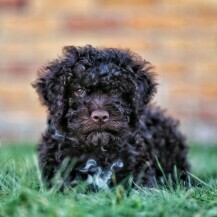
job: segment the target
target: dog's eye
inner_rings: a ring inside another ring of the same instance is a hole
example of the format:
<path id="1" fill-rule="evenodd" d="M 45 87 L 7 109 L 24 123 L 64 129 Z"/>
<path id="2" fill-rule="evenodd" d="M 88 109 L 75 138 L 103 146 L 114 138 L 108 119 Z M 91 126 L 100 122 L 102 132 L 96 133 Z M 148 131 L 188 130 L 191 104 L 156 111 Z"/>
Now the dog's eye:
<path id="1" fill-rule="evenodd" d="M 74 92 L 76 96 L 84 96 L 85 94 L 85 90 L 81 88 L 78 89 L 74 91 Z"/>

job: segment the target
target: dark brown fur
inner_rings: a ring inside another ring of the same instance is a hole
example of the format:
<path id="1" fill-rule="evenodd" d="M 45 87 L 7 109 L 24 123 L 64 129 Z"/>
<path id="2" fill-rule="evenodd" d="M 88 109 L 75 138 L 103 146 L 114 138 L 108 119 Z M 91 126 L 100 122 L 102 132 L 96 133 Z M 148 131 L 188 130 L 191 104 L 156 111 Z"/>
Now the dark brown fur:
<path id="1" fill-rule="evenodd" d="M 156 84 L 151 64 L 143 60 L 138 55 L 127 50 L 113 49 L 97 49 L 91 46 L 80 47 L 68 46 L 63 49 L 63 56 L 44 67 L 39 71 L 39 76 L 34 85 L 42 103 L 48 110 L 48 126 L 39 145 L 39 161 L 42 174 L 45 180 L 50 183 L 66 158 L 71 162 L 75 162 L 75 165 L 71 168 L 64 182 L 72 186 L 77 176 L 87 179 L 87 174 L 82 174 L 81 171 L 88 159 L 94 159 L 101 168 L 106 169 L 117 159 L 121 160 L 125 166 L 115 170 L 116 182 L 120 182 L 131 175 L 136 182 L 139 178 L 141 183 L 147 186 L 153 185 L 154 180 L 159 180 L 163 175 L 160 164 L 166 176 L 171 176 L 172 181 L 175 179 L 174 168 L 176 166 L 180 178 L 186 180 L 186 173 L 189 168 L 186 158 L 186 148 L 185 139 L 178 129 L 178 123 L 171 118 L 166 116 L 163 111 L 158 108 L 148 104 L 156 91 Z M 97 125 L 91 118 L 92 112 L 100 109 L 109 113 L 109 121 L 102 125 Z M 85 92 L 80 96 L 76 95 L 76 91 Z"/>

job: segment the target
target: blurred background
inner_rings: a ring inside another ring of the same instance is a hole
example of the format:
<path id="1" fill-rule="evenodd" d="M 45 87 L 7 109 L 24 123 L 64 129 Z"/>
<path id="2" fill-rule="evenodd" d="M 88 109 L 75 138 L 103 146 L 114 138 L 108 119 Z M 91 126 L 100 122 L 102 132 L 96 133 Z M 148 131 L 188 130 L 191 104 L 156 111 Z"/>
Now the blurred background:
<path id="1" fill-rule="evenodd" d="M 41 106 L 35 93 L 31 86 L 31 82 L 35 81 L 37 69 L 59 55 L 63 46 L 69 45 L 83 46 L 89 44 L 96 46 L 125 48 L 129 48 L 138 53 L 153 64 L 158 75 L 159 86 L 157 95 L 153 101 L 168 110 L 168 114 L 180 119 L 182 131 L 187 134 L 189 143 L 214 144 L 217 140 L 217 0 L 99 0 L 0 0 L 0 127 L 0 143 L 37 141 L 45 127 L 46 117 L 46 109 Z"/>

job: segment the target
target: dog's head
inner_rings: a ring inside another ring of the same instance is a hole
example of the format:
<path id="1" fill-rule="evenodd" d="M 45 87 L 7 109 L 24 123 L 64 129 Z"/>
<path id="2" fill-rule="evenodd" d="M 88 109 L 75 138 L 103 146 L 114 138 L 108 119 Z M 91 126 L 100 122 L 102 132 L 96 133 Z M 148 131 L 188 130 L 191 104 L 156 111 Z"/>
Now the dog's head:
<path id="1" fill-rule="evenodd" d="M 33 85 L 36 89 L 43 104 L 48 108 L 49 114 L 55 126 L 61 131 L 65 132 L 86 142 L 94 144 L 103 143 L 107 143 L 112 139 L 117 139 L 122 137 L 130 129 L 137 125 L 139 117 L 143 111 L 145 105 L 149 102 L 156 90 L 156 84 L 151 71 L 152 67 L 149 63 L 143 60 L 137 55 L 127 50 L 111 49 L 97 49 L 90 46 L 80 47 L 68 46 L 63 49 L 63 57 L 57 59 L 41 69 L 39 73 L 39 77 Z"/>

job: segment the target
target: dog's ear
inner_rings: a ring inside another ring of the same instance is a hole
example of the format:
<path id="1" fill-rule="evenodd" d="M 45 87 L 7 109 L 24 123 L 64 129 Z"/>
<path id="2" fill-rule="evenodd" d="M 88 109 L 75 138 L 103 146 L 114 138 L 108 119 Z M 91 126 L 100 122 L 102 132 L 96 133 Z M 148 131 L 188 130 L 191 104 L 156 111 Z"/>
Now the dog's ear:
<path id="1" fill-rule="evenodd" d="M 71 80 L 72 74 L 71 70 L 76 61 L 77 52 L 75 47 L 70 46 L 63 49 L 63 57 L 53 61 L 48 64 L 40 69 L 38 73 L 38 78 L 32 85 L 36 90 L 39 96 L 41 103 L 46 106 L 51 116 L 52 120 L 56 126 L 64 126 L 63 122 L 64 120 L 64 114 L 67 109 L 66 95 L 67 87 L 67 83 Z"/>
<path id="2" fill-rule="evenodd" d="M 141 113 L 144 109 L 145 105 L 149 103 L 154 95 L 157 91 L 156 87 L 157 85 L 156 81 L 155 80 L 155 72 L 154 74 L 153 69 L 154 67 L 148 62 L 143 60 L 139 57 L 138 57 L 133 61 L 132 70 L 134 71 L 136 80 L 136 86 L 137 84 L 136 90 L 136 94 L 135 99 L 136 103 L 136 107 L 138 111 L 138 113 Z"/>
<path id="3" fill-rule="evenodd" d="M 62 63 L 57 60 L 50 63 L 39 70 L 38 74 L 38 78 L 32 85 L 36 90 L 39 96 L 39 98 L 42 104 L 46 106 L 50 114 L 55 125 L 61 125 L 60 123 L 62 120 L 63 115 L 65 108 L 64 97 L 65 93 L 66 77 L 66 73 L 63 69 Z"/>

